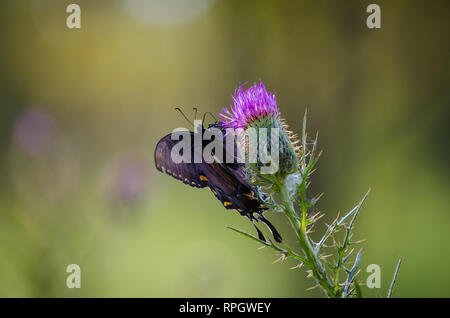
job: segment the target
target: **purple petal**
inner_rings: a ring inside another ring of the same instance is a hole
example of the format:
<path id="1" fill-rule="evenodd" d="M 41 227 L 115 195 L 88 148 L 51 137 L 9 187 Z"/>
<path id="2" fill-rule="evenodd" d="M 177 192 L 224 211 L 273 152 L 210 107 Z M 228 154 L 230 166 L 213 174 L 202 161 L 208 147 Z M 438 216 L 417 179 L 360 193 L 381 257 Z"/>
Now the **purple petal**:
<path id="1" fill-rule="evenodd" d="M 240 128 L 245 128 L 250 123 L 256 119 L 268 116 L 278 115 L 278 112 L 275 95 L 266 91 L 264 84 L 261 81 L 260 84 L 255 84 L 244 90 L 243 87 L 246 83 L 239 86 L 232 97 L 233 103 L 229 108 L 231 110 L 225 109 L 217 115 L 222 119 L 222 126 L 233 128 L 235 129 Z"/>

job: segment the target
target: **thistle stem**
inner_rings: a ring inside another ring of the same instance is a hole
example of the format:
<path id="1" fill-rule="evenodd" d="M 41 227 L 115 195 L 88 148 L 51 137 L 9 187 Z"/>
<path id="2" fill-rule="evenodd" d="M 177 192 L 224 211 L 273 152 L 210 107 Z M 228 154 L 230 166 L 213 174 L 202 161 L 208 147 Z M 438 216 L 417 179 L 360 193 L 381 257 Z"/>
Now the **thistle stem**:
<path id="1" fill-rule="evenodd" d="M 307 235 L 307 228 L 306 230 L 307 219 L 306 206 L 302 203 L 302 214 L 301 221 L 299 221 L 297 214 L 289 197 L 287 187 L 283 184 L 277 182 L 278 187 L 279 187 L 282 200 L 284 207 L 285 213 L 294 229 L 299 240 L 300 245 L 308 261 L 308 264 L 311 268 L 313 276 L 324 290 L 328 297 L 336 297 L 333 284 L 330 281 L 320 259 L 311 244 L 311 242 Z"/>

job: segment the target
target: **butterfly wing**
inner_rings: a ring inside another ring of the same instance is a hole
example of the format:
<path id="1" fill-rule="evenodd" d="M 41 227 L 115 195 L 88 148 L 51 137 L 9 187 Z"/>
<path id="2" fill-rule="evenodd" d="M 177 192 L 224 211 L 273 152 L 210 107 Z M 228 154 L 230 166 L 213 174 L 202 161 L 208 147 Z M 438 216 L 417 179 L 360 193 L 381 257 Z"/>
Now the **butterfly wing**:
<path id="1" fill-rule="evenodd" d="M 157 170 L 167 174 L 184 183 L 193 187 L 202 188 L 206 186 L 205 182 L 202 182 L 196 169 L 196 164 L 192 161 L 189 163 L 183 162 L 177 163 L 172 160 L 172 148 L 180 141 L 171 139 L 172 134 L 168 134 L 159 141 L 155 148 L 154 159 Z M 191 144 L 193 144 L 194 134 L 195 133 L 186 131 L 181 134 L 187 134 L 185 138 L 191 138 Z"/>
<path id="2" fill-rule="evenodd" d="M 262 212 L 267 209 L 256 193 L 257 190 L 247 182 L 243 172 L 243 164 L 233 163 L 220 163 L 216 162 L 208 163 L 204 162 L 200 163 L 194 163 L 194 161 L 177 163 L 172 160 L 172 153 L 173 147 L 180 141 L 176 140 L 172 140 L 172 134 L 168 134 L 159 141 L 155 149 L 154 157 L 157 170 L 161 172 L 166 173 L 188 185 L 199 188 L 209 187 L 219 201 L 223 204 L 226 209 L 236 209 L 241 215 L 246 216 L 253 222 L 256 218 L 252 215 L 257 212 L 257 219 L 263 222 L 269 227 L 277 242 L 281 242 L 282 238 L 270 222 L 264 218 Z M 185 138 L 190 138 L 191 144 L 194 145 L 194 133 L 185 131 Z M 265 240 L 264 236 L 254 223 L 258 236 L 261 240 Z M 193 146 L 192 145 L 191 153 L 193 157 Z"/>
<path id="3" fill-rule="evenodd" d="M 278 242 L 282 242 L 282 237 L 276 229 L 263 215 L 263 211 L 268 209 L 260 199 L 257 193 L 257 189 L 249 184 L 246 180 L 241 167 L 238 169 L 233 169 L 228 166 L 214 162 L 211 164 L 198 164 L 197 169 L 202 181 L 206 182 L 208 186 L 219 201 L 223 204 L 226 209 L 236 209 L 240 214 L 249 218 L 253 222 L 255 219 L 254 213 L 256 213 L 256 219 L 265 223 L 273 234 L 274 239 Z M 259 239 L 265 241 L 264 234 L 253 224 L 257 230 Z"/>
<path id="4" fill-rule="evenodd" d="M 219 201 L 221 201 L 225 208 L 238 210 L 241 214 L 245 214 L 262 211 L 265 207 L 261 203 L 258 198 L 253 187 L 248 184 L 243 175 L 241 169 L 232 169 L 225 165 L 214 162 L 210 164 L 197 164 L 197 170 L 201 179 L 205 181 L 208 186 Z"/>

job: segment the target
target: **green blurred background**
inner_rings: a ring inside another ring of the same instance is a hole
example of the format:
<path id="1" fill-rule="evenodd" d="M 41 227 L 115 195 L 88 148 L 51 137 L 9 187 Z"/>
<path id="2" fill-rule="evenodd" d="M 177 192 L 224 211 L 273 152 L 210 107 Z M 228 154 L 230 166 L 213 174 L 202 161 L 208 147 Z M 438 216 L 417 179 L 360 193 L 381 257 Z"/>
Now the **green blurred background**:
<path id="1" fill-rule="evenodd" d="M 239 83 L 263 80 L 269 90 L 276 92 L 279 109 L 292 129 L 298 131 L 304 110 L 308 108 L 310 134 L 320 131 L 320 148 L 325 150 L 313 179 L 312 192 L 325 192 L 319 206 L 327 221 L 353 207 L 369 187 L 373 189 L 357 221 L 355 239 L 365 238 L 360 280 L 367 278 L 366 266 L 373 263 L 381 265 L 382 289 L 362 289 L 367 296 L 385 296 L 398 257 L 404 258 L 394 296 L 450 297 L 450 283 L 448 243 L 450 219 L 448 142 L 450 49 L 448 37 L 450 7 L 446 1 L 376 1 L 381 7 L 382 29 L 373 30 L 366 28 L 366 7 L 373 1 L 229 1 L 222 0 L 120 1 L 37 1 L 0 1 L 0 296 L 7 297 L 263 297 L 303 297 L 322 296 L 318 290 L 306 291 L 312 284 L 300 270 L 289 270 L 293 262 L 271 264 L 278 256 L 271 250 L 258 250 L 256 244 L 225 228 L 226 224 L 254 232 L 249 222 L 234 211 L 226 211 L 208 191 L 191 188 L 155 171 L 152 154 L 157 140 L 175 128 L 188 124 L 173 108 L 180 105 L 190 117 L 192 107 L 216 113 L 231 102 L 230 95 Z M 80 4 L 82 29 L 66 28 L 66 6 L 73 2 Z M 81 289 L 66 288 L 66 265 L 74 263 L 81 265 Z M 282 214 L 266 213 L 284 234 L 290 230 Z"/>

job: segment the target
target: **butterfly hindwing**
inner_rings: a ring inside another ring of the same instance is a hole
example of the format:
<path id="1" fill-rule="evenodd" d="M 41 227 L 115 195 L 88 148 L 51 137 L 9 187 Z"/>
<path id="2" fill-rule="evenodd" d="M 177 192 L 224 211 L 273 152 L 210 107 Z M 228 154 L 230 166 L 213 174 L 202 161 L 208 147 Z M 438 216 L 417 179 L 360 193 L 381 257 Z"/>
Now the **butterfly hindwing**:
<path id="1" fill-rule="evenodd" d="M 249 185 L 243 176 L 240 169 L 232 169 L 225 165 L 215 162 L 208 164 L 197 164 L 197 170 L 202 178 L 206 181 L 208 186 L 219 201 L 221 201 L 225 208 L 230 209 L 235 209 L 244 215 L 250 213 L 259 212 L 266 208 L 261 203 L 256 195 L 256 189 Z"/>

